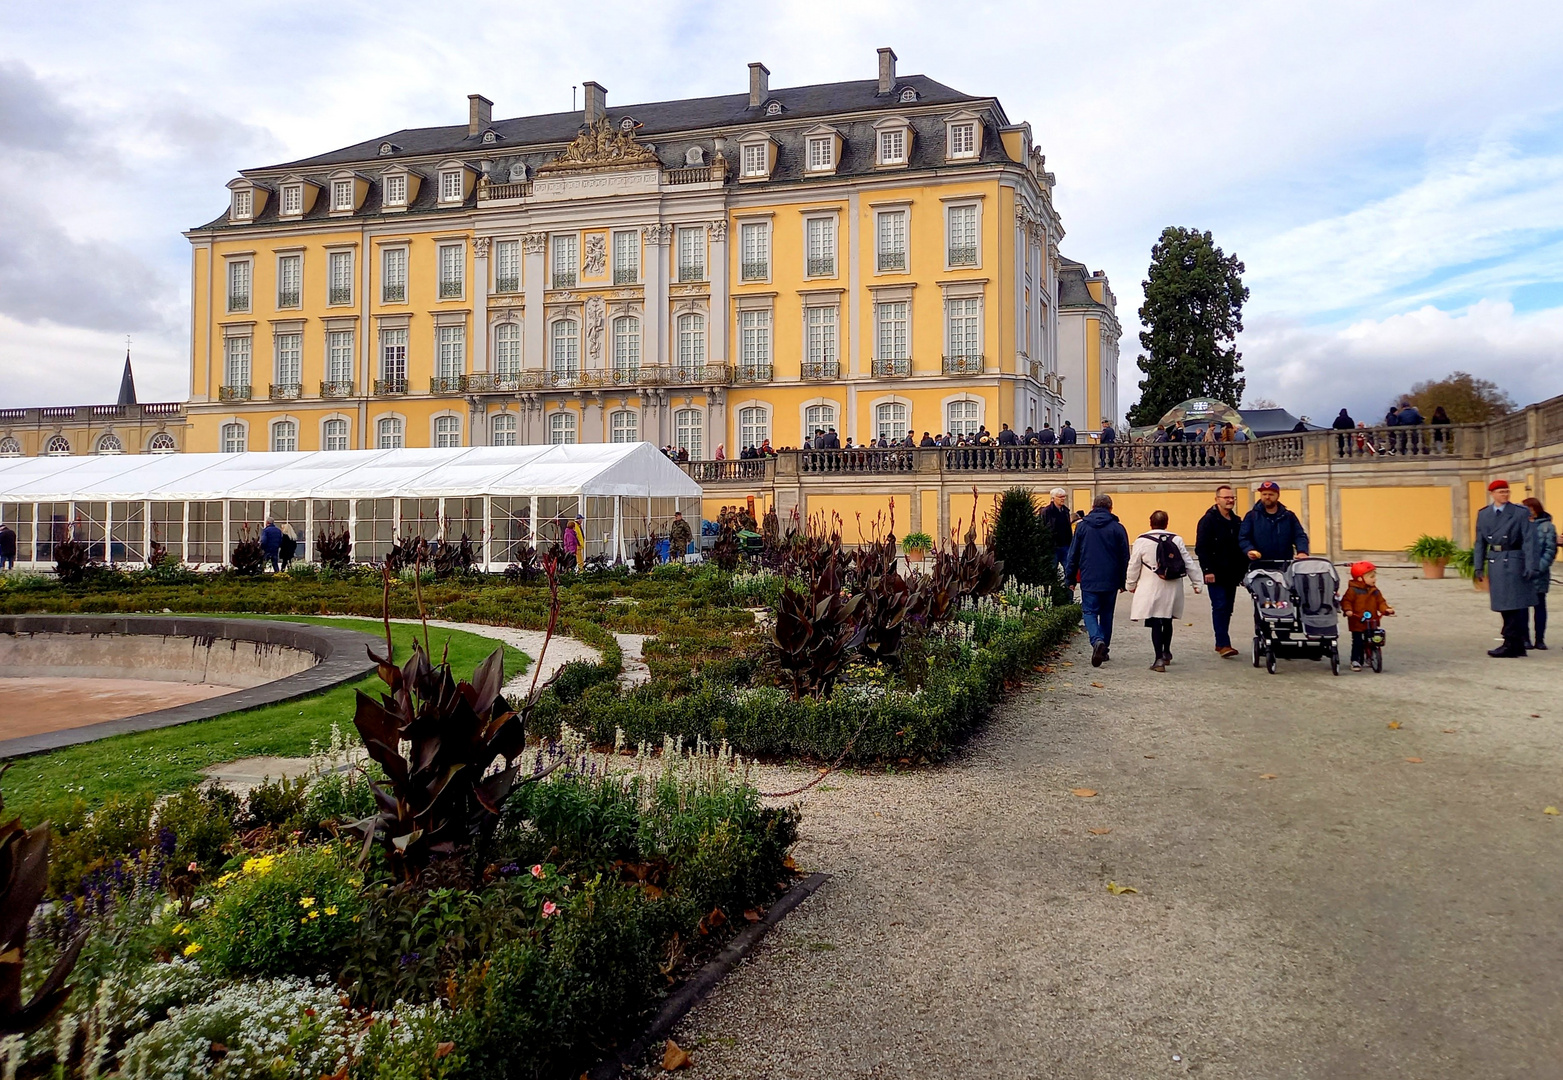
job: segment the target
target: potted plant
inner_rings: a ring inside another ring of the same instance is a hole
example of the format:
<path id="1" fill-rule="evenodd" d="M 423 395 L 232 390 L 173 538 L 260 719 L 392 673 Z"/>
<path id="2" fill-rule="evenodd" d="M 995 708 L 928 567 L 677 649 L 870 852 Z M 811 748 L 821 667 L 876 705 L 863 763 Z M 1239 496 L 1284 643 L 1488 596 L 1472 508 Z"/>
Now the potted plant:
<path id="1" fill-rule="evenodd" d="M 1460 576 L 1469 579 L 1474 579 L 1474 549 L 1461 548 L 1456 550 L 1455 554 L 1451 557 L 1450 562 Z M 1474 581 L 1474 588 L 1485 591 L 1489 587 L 1485 575 L 1481 581 Z"/>
<path id="2" fill-rule="evenodd" d="M 927 552 L 932 546 L 932 538 L 925 532 L 913 532 L 904 536 L 902 540 L 902 546 L 908 561 L 922 562 Z"/>
<path id="3" fill-rule="evenodd" d="M 1421 563 L 1425 579 L 1443 579 L 1446 565 L 1455 557 L 1459 549 L 1450 538 L 1422 534 L 1406 551 L 1407 557 Z"/>

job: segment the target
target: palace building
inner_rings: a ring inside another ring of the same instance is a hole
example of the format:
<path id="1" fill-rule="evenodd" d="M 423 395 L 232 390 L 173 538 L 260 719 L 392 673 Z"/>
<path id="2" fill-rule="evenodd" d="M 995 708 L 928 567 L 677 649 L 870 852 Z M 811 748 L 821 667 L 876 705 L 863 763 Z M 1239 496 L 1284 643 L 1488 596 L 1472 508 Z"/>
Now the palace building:
<path id="1" fill-rule="evenodd" d="M 187 233 L 193 249 L 192 376 L 185 450 L 302 450 L 647 441 L 682 446 L 698 461 L 754 445 L 799 446 L 813 429 L 834 427 L 843 442 L 1061 423 L 1066 416 L 1087 429 L 1116 412 L 1117 318 L 1105 277 L 1059 255 L 1063 229 L 1052 201 L 1053 179 L 1026 123 L 1012 122 L 996 98 L 964 94 L 922 75 L 899 76 L 894 51 L 879 49 L 877 79 L 772 90 L 764 64 L 749 64 L 749 93 L 612 108 L 602 85 L 586 82 L 582 111 L 495 121 L 487 98 L 471 95 L 467 125 L 406 130 L 295 162 L 247 170 L 231 182 L 228 213 Z"/>

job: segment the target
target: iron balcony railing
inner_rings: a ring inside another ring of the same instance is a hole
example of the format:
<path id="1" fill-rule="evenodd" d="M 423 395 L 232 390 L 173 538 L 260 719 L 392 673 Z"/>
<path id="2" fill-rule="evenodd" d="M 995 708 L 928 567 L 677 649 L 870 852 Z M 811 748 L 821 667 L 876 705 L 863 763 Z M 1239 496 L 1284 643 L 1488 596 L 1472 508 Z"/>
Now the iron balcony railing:
<path id="1" fill-rule="evenodd" d="M 330 286 L 328 300 L 331 305 L 351 305 L 353 297 L 351 286 Z"/>
<path id="2" fill-rule="evenodd" d="M 833 255 L 825 257 L 808 257 L 807 262 L 807 275 L 811 277 L 832 277 L 836 275 L 836 261 Z"/>
<path id="3" fill-rule="evenodd" d="M 947 265 L 956 266 L 977 266 L 977 248 L 973 246 L 951 246 L 948 250 Z"/>
<path id="4" fill-rule="evenodd" d="M 877 377 L 908 377 L 911 372 L 911 363 L 910 358 L 874 358 L 873 363 L 873 374 Z"/>
<path id="5" fill-rule="evenodd" d="M 545 384 L 553 388 L 573 388 L 579 385 L 581 381 L 581 373 L 578 368 L 566 367 L 546 371 Z"/>
<path id="6" fill-rule="evenodd" d="M 498 276 L 495 279 L 495 293 L 514 293 L 519 291 L 520 287 L 519 277 L 512 275 Z"/>
<path id="7" fill-rule="evenodd" d="M 320 382 L 320 397 L 325 398 L 344 398 L 353 396 L 354 384 L 352 380 L 329 380 Z"/>
<path id="8" fill-rule="evenodd" d="M 375 379 L 373 389 L 374 394 L 379 396 L 405 395 L 408 391 L 408 381 L 405 377 Z"/>
<path id="9" fill-rule="evenodd" d="M 981 374 L 985 367 L 985 357 L 981 354 L 958 354 L 943 356 L 942 367 L 945 375 L 960 375 Z"/>
<path id="10" fill-rule="evenodd" d="M 301 383 L 295 382 L 291 383 L 275 383 L 270 385 L 269 396 L 272 400 L 292 400 L 301 398 L 303 394 L 303 388 Z"/>
<path id="11" fill-rule="evenodd" d="M 706 280 L 706 272 L 703 264 L 680 264 L 678 271 L 678 281 L 683 282 L 698 282 Z"/>
<path id="12" fill-rule="evenodd" d="M 251 301 L 249 292 L 234 292 L 229 295 L 228 300 L 228 311 L 232 312 L 249 310 Z"/>
<path id="13" fill-rule="evenodd" d="M 804 361 L 801 367 L 801 377 L 806 380 L 834 380 L 840 378 L 840 365 L 839 360 L 818 360 L 816 361 Z"/>
<path id="14" fill-rule="evenodd" d="M 552 287 L 556 289 L 575 288 L 577 281 L 577 277 L 574 271 L 555 270 L 552 275 Z"/>
<path id="15" fill-rule="evenodd" d="M 439 294 L 441 299 L 460 299 L 464 292 L 464 284 L 461 279 L 455 280 L 442 280 L 439 285 Z"/>
<path id="16" fill-rule="evenodd" d="M 905 251 L 878 252 L 877 261 L 877 268 L 879 272 L 896 271 L 904 271 L 907 267 L 907 257 Z"/>
<path id="17" fill-rule="evenodd" d="M 382 303 L 402 303 L 406 302 L 407 295 L 405 283 L 385 283 L 382 288 Z"/>
<path id="18" fill-rule="evenodd" d="M 437 394 L 454 394 L 463 392 L 465 375 L 456 375 L 432 376 L 430 382 L 430 392 Z"/>
<path id="19" fill-rule="evenodd" d="M 768 260 L 746 261 L 742 263 L 742 279 L 746 281 L 763 281 L 768 279 L 770 275 L 770 266 Z"/>
<path id="20" fill-rule="evenodd" d="M 219 390 L 219 401 L 245 401 L 251 399 L 251 386 L 247 384 L 223 385 Z"/>
<path id="21" fill-rule="evenodd" d="M 731 370 L 726 364 L 710 363 L 679 363 L 667 367 L 667 385 L 728 385 L 732 378 Z"/>
<path id="22" fill-rule="evenodd" d="M 734 369 L 734 382 L 740 384 L 761 384 L 770 383 L 773 379 L 773 365 L 768 363 L 741 363 Z"/>
<path id="23" fill-rule="evenodd" d="M 618 286 L 634 285 L 639 283 L 639 266 L 616 266 L 614 270 L 614 284 Z"/>
<path id="24" fill-rule="evenodd" d="M 639 363 L 616 363 L 608 373 L 613 385 L 635 385 L 639 383 L 641 376 L 641 371 Z"/>
<path id="25" fill-rule="evenodd" d="M 280 308 L 292 308 L 299 307 L 301 303 L 301 295 L 298 289 L 286 291 L 279 291 L 277 299 L 277 306 Z"/>

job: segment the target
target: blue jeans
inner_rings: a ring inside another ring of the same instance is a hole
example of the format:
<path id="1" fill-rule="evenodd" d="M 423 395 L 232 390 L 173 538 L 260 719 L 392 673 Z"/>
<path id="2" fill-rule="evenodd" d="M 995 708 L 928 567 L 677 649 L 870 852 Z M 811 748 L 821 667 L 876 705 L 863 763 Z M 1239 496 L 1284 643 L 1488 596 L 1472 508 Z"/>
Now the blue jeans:
<path id="1" fill-rule="evenodd" d="M 1093 646 L 1100 642 L 1110 645 L 1117 594 L 1117 590 L 1098 592 L 1081 589 L 1081 603 L 1083 620 L 1090 641 Z"/>
<path id="2" fill-rule="evenodd" d="M 1231 641 L 1229 627 L 1234 608 L 1235 588 L 1212 583 L 1206 586 L 1210 598 L 1215 644 L 1217 648 L 1231 648 Z"/>

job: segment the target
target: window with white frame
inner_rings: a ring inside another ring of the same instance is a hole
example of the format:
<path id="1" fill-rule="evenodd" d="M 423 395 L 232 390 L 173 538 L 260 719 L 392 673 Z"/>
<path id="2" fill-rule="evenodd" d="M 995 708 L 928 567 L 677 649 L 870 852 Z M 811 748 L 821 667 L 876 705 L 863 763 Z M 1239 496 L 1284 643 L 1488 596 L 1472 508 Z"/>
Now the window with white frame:
<path id="1" fill-rule="evenodd" d="M 743 144 L 742 153 L 741 175 L 745 177 L 765 177 L 769 172 L 769 145 L 763 142 Z"/>
<path id="2" fill-rule="evenodd" d="M 303 214 L 303 197 L 304 193 L 302 184 L 291 184 L 283 187 L 281 191 L 281 198 L 280 215 L 287 217 L 295 217 Z"/>
<path id="3" fill-rule="evenodd" d="M 905 271 L 908 267 L 908 245 L 907 210 L 894 210 L 877 213 L 876 232 L 877 262 L 876 267 L 878 272 L 892 272 Z"/>
<path id="4" fill-rule="evenodd" d="M 252 217 L 253 195 L 251 189 L 239 189 L 232 192 L 232 216 L 237 219 L 246 219 Z"/>
<path id="5" fill-rule="evenodd" d="M 385 248 L 382 254 L 382 303 L 405 303 L 408 298 L 408 283 L 407 279 L 408 261 L 408 252 L 406 248 L 398 247 Z"/>
<path id="6" fill-rule="evenodd" d="M 951 206 L 947 208 L 947 263 L 951 266 L 977 266 L 979 261 L 978 244 L 978 206 L 969 204 Z"/>
<path id="7" fill-rule="evenodd" d="M 441 416 L 435 418 L 434 445 L 438 448 L 452 448 L 461 446 L 461 422 L 458 416 Z"/>
<path id="8" fill-rule="evenodd" d="M 515 293 L 521 289 L 521 259 L 520 242 L 516 240 L 503 240 L 494 243 L 494 288 L 497 293 Z"/>
<path id="9" fill-rule="evenodd" d="M 976 122 L 963 122 L 949 125 L 948 133 L 948 157 L 953 158 L 967 158 L 976 156 Z"/>
<path id="10" fill-rule="evenodd" d="M 838 342 L 838 309 L 835 305 L 825 306 L 809 306 L 805 310 L 805 359 L 809 369 L 807 373 L 815 377 L 835 377 L 834 369 L 839 359 Z"/>
<path id="11" fill-rule="evenodd" d="M 51 456 L 62 456 L 71 454 L 71 446 L 69 440 L 62 435 L 51 436 L 45 447 L 45 454 Z M 224 432 L 228 426 L 238 427 L 238 425 L 225 425 Z"/>
<path id="12" fill-rule="evenodd" d="M 230 422 L 222 425 L 220 431 L 220 445 L 223 453 L 239 453 L 247 451 L 247 429 L 243 424 L 236 422 Z"/>
<path id="13" fill-rule="evenodd" d="M 947 405 L 947 433 L 954 435 L 975 435 L 979 429 L 980 403 L 976 401 L 963 400 L 951 402 Z"/>
<path id="14" fill-rule="evenodd" d="M 513 377 L 519 374 L 521 367 L 521 345 L 522 341 L 521 326 L 516 323 L 507 322 L 496 324 L 494 328 L 494 373 L 501 377 Z"/>
<path id="15" fill-rule="evenodd" d="M 251 375 L 252 339 L 248 336 L 233 336 L 225 339 L 224 386 L 228 388 L 248 388 L 251 384 Z"/>
<path id="16" fill-rule="evenodd" d="M 640 238 L 638 233 L 632 230 L 624 230 L 613 233 L 613 275 L 615 284 L 628 285 L 638 283 L 640 276 Z"/>
<path id="17" fill-rule="evenodd" d="M 444 203 L 461 202 L 464 197 L 463 169 L 452 169 L 439 172 L 439 185 L 440 201 Z"/>
<path id="18" fill-rule="evenodd" d="M 16 457 L 21 456 L 22 452 L 21 442 L 12 436 L 6 436 L 0 439 L 0 457 Z"/>
<path id="19" fill-rule="evenodd" d="M 572 234 L 556 234 L 552 239 L 553 261 L 552 288 L 572 288 L 576 286 L 578 267 L 578 235 Z"/>
<path id="20" fill-rule="evenodd" d="M 115 455 L 123 453 L 123 445 L 118 437 L 112 433 L 105 433 L 98 440 L 96 447 L 96 453 L 100 455 Z"/>
<path id="21" fill-rule="evenodd" d="M 806 277 L 833 277 L 836 273 L 836 221 L 834 216 L 805 218 Z"/>
<path id="22" fill-rule="evenodd" d="M 247 260 L 233 260 L 228 262 L 228 311 L 233 312 L 249 311 L 251 304 L 251 263 Z"/>
<path id="23" fill-rule="evenodd" d="M 439 292 L 439 299 L 460 299 L 464 294 L 465 249 L 461 244 L 440 245 L 438 250 Z"/>
<path id="24" fill-rule="evenodd" d="M 698 460 L 702 458 L 704 418 L 702 411 L 694 408 L 680 409 L 674 414 L 675 446 L 686 451 L 691 459 Z"/>
<path id="25" fill-rule="evenodd" d="M 302 290 L 302 255 L 292 254 L 278 257 L 277 304 L 278 308 L 296 308 L 301 306 Z"/>
<path id="26" fill-rule="evenodd" d="M 280 387 L 300 387 L 302 377 L 302 334 L 297 332 L 275 334 L 274 340 L 276 381 Z"/>
<path id="27" fill-rule="evenodd" d="M 615 443 L 631 443 L 639 441 L 638 428 L 638 416 L 635 411 L 624 409 L 613 412 L 610 417 L 610 442 Z"/>
<path id="28" fill-rule="evenodd" d="M 554 375 L 574 378 L 579 372 L 579 334 L 578 325 L 574 319 L 559 319 L 551 325 L 551 369 Z"/>
<path id="29" fill-rule="evenodd" d="M 405 175 L 397 173 L 385 176 L 383 188 L 383 201 L 387 206 L 398 207 L 404 206 L 407 201 L 407 179 Z"/>
<path id="30" fill-rule="evenodd" d="M 442 380 L 452 380 L 458 378 L 465 372 L 466 360 L 465 326 L 442 326 L 437 328 L 436 375 Z"/>
<path id="31" fill-rule="evenodd" d="M 491 445 L 498 446 L 517 446 L 517 416 L 512 413 L 502 413 L 494 416 L 491 421 Z"/>
<path id="32" fill-rule="evenodd" d="M 565 410 L 553 413 L 549 417 L 549 443 L 555 445 L 574 445 L 577 441 L 577 422 L 575 412 Z"/>
<path id="33" fill-rule="evenodd" d="M 741 276 L 744 281 L 765 281 L 771 277 L 770 256 L 770 222 L 744 222 L 740 229 Z"/>
<path id="34" fill-rule="evenodd" d="M 633 381 L 638 377 L 641 354 L 641 323 L 638 317 L 627 315 L 616 317 L 612 323 L 612 368 L 615 378 L 621 381 Z"/>
<path id="35" fill-rule="evenodd" d="M 339 385 L 350 385 L 353 379 L 354 359 L 354 335 L 352 330 L 329 331 L 326 336 L 327 352 L 327 381 Z"/>
<path id="36" fill-rule="evenodd" d="M 806 164 L 807 171 L 815 172 L 832 170 L 834 166 L 834 136 L 827 136 L 808 137 Z"/>
<path id="37" fill-rule="evenodd" d="M 354 209 L 354 181 L 350 179 L 340 179 L 332 182 L 332 210 L 337 211 L 350 211 Z"/>
<path id="38" fill-rule="evenodd" d="M 892 128 L 878 132 L 878 164 L 883 165 L 905 164 L 907 159 L 907 130 L 903 128 Z"/>
<path id="39" fill-rule="evenodd" d="M 892 443 L 904 440 L 909 432 L 909 410 L 907 405 L 897 402 L 886 402 L 875 406 L 875 439 L 882 438 Z"/>
<path id="40" fill-rule="evenodd" d="M 739 443 L 742 450 L 759 446 L 769 438 L 769 411 L 763 407 L 751 406 L 740 409 L 738 413 L 739 429 Z"/>
<path id="41" fill-rule="evenodd" d="M 980 356 L 980 325 L 981 303 L 979 298 L 954 298 L 946 300 L 946 355 L 952 358 L 971 359 Z"/>
<path id="42" fill-rule="evenodd" d="M 874 309 L 876 327 L 875 344 L 875 358 L 884 361 L 904 361 L 909 359 L 909 302 L 904 300 L 877 302 Z"/>
<path id="43" fill-rule="evenodd" d="M 809 406 L 805 410 L 804 418 L 805 438 L 812 438 L 817 431 L 828 431 L 836 427 L 837 419 L 837 411 L 835 406 L 831 404 L 818 404 Z"/>
<path id="44" fill-rule="evenodd" d="M 348 421 L 340 418 L 333 418 L 325 421 L 323 425 L 323 449 L 329 451 L 343 451 L 349 449 L 348 436 Z"/>
<path id="45" fill-rule="evenodd" d="M 742 310 L 739 314 L 740 340 L 740 361 L 743 371 L 752 379 L 769 379 L 767 373 L 773 362 L 772 349 L 771 311 L 766 309 L 754 310 Z"/>
<path id="46" fill-rule="evenodd" d="M 705 318 L 702 314 L 691 312 L 679 315 L 676 324 L 677 362 L 682 376 L 687 378 L 703 369 L 706 361 L 706 333 Z"/>
<path id="47" fill-rule="evenodd" d="M 279 452 L 292 452 L 298 450 L 298 426 L 296 422 L 291 420 L 278 420 L 271 427 L 272 441 L 271 450 Z"/>
<path id="48" fill-rule="evenodd" d="M 332 305 L 351 305 L 353 301 L 353 252 L 346 250 L 330 252 L 328 266 L 329 274 L 328 293 L 328 303 Z"/>
<path id="49" fill-rule="evenodd" d="M 407 381 L 408 377 L 407 358 L 408 330 L 403 327 L 381 329 L 381 362 L 380 367 L 383 391 L 394 393 L 405 393 L 408 388 Z"/>
<path id="50" fill-rule="evenodd" d="M 705 281 L 706 229 L 702 226 L 677 228 L 678 278 L 681 281 Z"/>
<path id="51" fill-rule="evenodd" d="M 405 444 L 404 421 L 398 417 L 383 417 L 377 423 L 377 447 L 381 449 L 403 448 Z"/>

